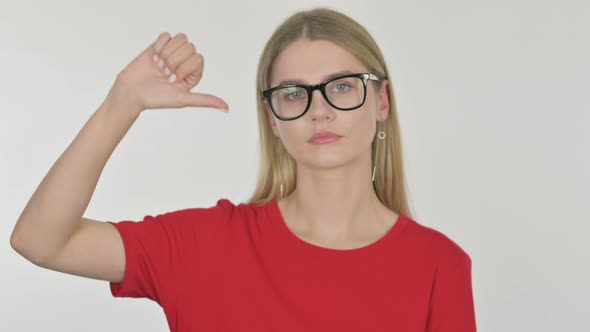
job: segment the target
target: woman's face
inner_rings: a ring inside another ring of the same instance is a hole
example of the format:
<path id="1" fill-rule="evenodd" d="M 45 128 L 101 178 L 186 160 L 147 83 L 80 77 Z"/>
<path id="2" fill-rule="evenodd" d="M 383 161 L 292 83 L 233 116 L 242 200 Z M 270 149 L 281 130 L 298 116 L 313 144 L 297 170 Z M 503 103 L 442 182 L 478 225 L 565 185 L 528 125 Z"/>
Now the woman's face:
<path id="1" fill-rule="evenodd" d="M 368 80 L 367 85 L 367 94 L 365 102 L 361 107 L 348 111 L 341 111 L 331 106 L 324 98 L 319 90 L 315 90 L 308 111 L 300 118 L 289 121 L 282 121 L 274 116 L 266 100 L 264 102 L 274 134 L 280 138 L 288 152 L 297 162 L 298 166 L 306 166 L 316 168 L 333 168 L 359 158 L 371 158 L 371 144 L 375 136 L 377 121 L 382 121 L 388 116 L 389 106 L 386 80 L 378 92 L 374 81 Z M 311 41 L 307 39 L 300 39 L 283 50 L 275 60 L 271 72 L 270 87 L 278 86 L 281 81 L 299 80 L 306 84 L 315 84 L 325 81 L 329 75 L 347 70 L 353 73 L 365 73 L 369 71 L 350 53 L 336 44 L 325 40 Z M 334 142 L 326 144 L 314 144 L 309 141 L 314 133 L 325 130 L 333 132 L 343 137 Z"/>

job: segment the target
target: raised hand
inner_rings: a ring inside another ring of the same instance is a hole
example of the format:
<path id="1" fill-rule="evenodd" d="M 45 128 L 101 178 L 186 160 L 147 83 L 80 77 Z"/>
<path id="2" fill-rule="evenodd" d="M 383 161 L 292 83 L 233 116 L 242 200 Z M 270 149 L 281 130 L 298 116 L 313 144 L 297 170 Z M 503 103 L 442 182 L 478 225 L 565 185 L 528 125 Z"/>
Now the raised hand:
<path id="1" fill-rule="evenodd" d="M 201 79 L 204 66 L 204 58 L 196 49 L 193 43 L 189 42 L 185 34 L 179 33 L 172 38 L 168 33 L 164 32 L 126 67 L 119 74 L 107 98 L 122 99 L 133 109 L 137 109 L 141 111 L 145 109 L 194 107 L 209 107 L 227 111 L 229 107 L 225 101 L 218 97 L 210 94 L 191 92 Z"/>

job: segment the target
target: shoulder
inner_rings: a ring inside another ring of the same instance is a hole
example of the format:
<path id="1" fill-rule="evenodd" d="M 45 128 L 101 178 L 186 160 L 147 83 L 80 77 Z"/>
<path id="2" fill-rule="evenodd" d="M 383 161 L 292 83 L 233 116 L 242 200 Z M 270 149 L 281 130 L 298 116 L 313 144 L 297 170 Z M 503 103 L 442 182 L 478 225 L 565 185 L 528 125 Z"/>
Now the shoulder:
<path id="1" fill-rule="evenodd" d="M 197 206 L 168 211 L 152 215 L 146 215 L 142 220 L 144 224 L 154 224 L 166 229 L 173 229 L 179 231 L 185 231 L 197 228 L 201 229 L 206 228 L 215 228 L 231 219 L 237 206 L 228 199 L 224 198 L 219 198 L 215 204 L 209 205 L 205 204 L 201 206 Z"/>
<path id="2" fill-rule="evenodd" d="M 236 206 L 227 199 L 221 198 L 213 205 L 208 205 L 189 207 L 165 212 L 157 214 L 156 217 L 164 219 L 171 222 L 189 222 L 194 221 L 197 217 L 200 220 L 216 219 L 215 218 L 231 211 Z"/>
<path id="3" fill-rule="evenodd" d="M 214 219 L 225 214 L 229 214 L 234 211 L 238 207 L 228 199 L 224 198 L 219 198 L 214 205 L 206 205 L 198 207 L 191 207 L 172 211 L 161 214 L 166 216 L 177 217 L 175 218 L 171 218 L 177 220 L 194 219 L 194 217 L 210 217 Z"/>
<path id="4" fill-rule="evenodd" d="M 227 198 L 218 198 L 215 204 L 204 205 L 199 207 L 192 207 L 175 210 L 158 214 L 154 216 L 149 215 L 145 218 L 154 218 L 160 221 L 173 224 L 176 226 L 192 226 L 196 225 L 199 227 L 218 227 L 239 219 L 250 219 L 262 217 L 260 215 L 262 204 L 235 203 Z"/>
<path id="5" fill-rule="evenodd" d="M 165 213 L 166 219 L 183 224 L 196 225 L 201 228 L 207 228 L 209 227 L 218 229 L 231 226 L 236 223 L 243 224 L 248 221 L 262 219 L 264 218 L 264 212 L 263 205 L 251 203 L 236 203 L 227 198 L 218 198 L 215 204 L 202 207 L 192 207 Z"/>
<path id="6" fill-rule="evenodd" d="M 437 265 L 442 263 L 448 265 L 471 264 L 471 260 L 470 256 L 464 248 L 453 238 L 447 234 L 433 227 L 428 226 L 411 218 L 405 217 L 409 219 L 406 228 L 405 234 L 410 243 L 413 245 L 415 250 L 420 252 L 434 261 Z"/>

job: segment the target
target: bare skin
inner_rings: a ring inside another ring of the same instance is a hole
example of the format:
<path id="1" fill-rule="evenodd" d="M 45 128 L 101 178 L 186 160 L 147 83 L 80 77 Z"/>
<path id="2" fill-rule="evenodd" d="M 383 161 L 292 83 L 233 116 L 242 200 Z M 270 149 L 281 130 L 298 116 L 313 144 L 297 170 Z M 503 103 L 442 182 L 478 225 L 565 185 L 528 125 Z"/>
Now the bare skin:
<path id="1" fill-rule="evenodd" d="M 297 222 L 296 211 L 289 203 L 288 197 L 278 200 L 279 208 L 287 226 L 297 237 L 304 241 L 314 245 L 331 249 L 346 250 L 356 249 L 367 246 L 377 241 L 384 236 L 395 224 L 399 215 L 385 207 L 376 211 L 379 216 L 357 223 L 362 226 L 358 230 L 354 230 L 344 238 L 323 238 L 313 233 L 310 229 L 305 227 L 305 223 L 301 222 Z"/>

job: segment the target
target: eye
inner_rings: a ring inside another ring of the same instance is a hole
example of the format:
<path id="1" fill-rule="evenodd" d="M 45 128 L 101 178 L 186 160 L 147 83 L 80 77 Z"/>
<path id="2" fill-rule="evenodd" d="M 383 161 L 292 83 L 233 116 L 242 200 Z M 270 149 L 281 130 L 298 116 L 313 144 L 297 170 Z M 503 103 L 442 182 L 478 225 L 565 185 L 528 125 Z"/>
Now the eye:
<path id="1" fill-rule="evenodd" d="M 350 86 L 351 85 L 349 85 L 345 83 L 340 83 L 336 85 L 335 84 L 335 88 L 337 92 L 342 92 L 347 91 Z"/>
<path id="2" fill-rule="evenodd" d="M 288 98 L 293 98 L 298 99 L 296 98 L 300 97 L 301 93 L 298 91 L 293 91 L 295 92 L 288 93 L 286 94 Z"/>
<path id="3" fill-rule="evenodd" d="M 300 100 L 304 98 L 305 98 L 305 91 L 298 87 L 288 87 L 280 90 L 280 94 L 282 99 L 289 101 Z"/>

